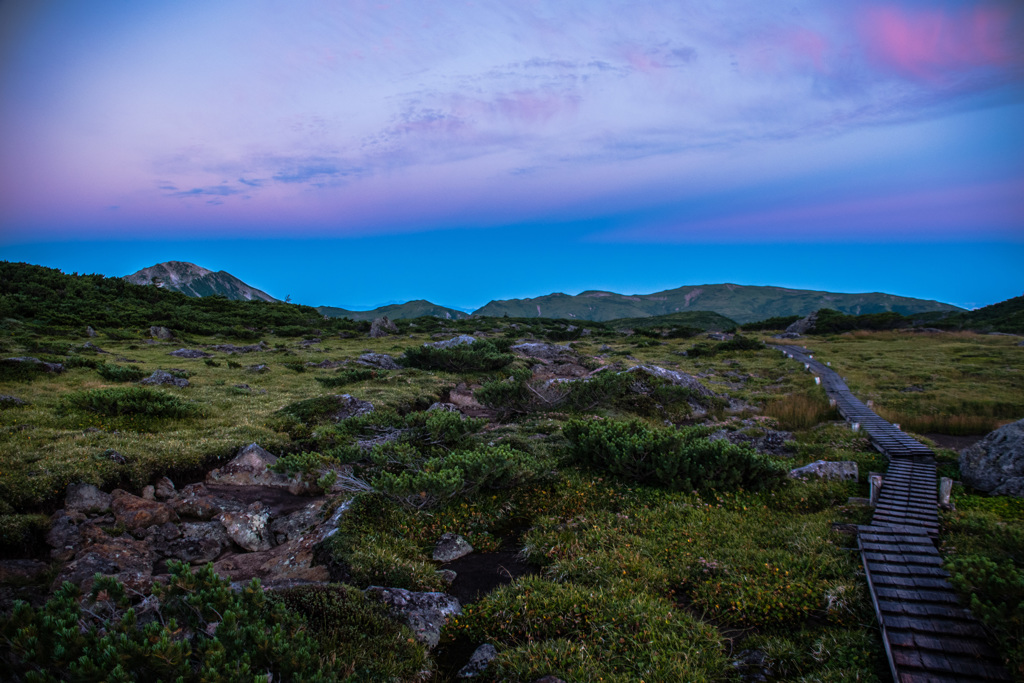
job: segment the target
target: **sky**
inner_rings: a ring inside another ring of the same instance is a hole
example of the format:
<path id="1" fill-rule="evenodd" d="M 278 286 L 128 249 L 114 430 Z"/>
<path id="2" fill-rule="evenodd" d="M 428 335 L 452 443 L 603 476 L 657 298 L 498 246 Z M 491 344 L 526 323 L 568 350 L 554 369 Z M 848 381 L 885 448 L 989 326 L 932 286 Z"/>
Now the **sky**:
<path id="1" fill-rule="evenodd" d="M 0 259 L 120 276 L 161 261 L 182 260 L 231 273 L 277 297 L 314 305 L 366 307 L 421 298 L 469 310 L 494 299 L 599 289 L 641 294 L 685 285 L 729 282 L 854 292 L 881 291 L 976 307 L 1024 294 L 1024 2 L 915 0 L 837 2 L 825 0 L 619 1 L 257 0 L 1 0 L 0 5 Z"/>

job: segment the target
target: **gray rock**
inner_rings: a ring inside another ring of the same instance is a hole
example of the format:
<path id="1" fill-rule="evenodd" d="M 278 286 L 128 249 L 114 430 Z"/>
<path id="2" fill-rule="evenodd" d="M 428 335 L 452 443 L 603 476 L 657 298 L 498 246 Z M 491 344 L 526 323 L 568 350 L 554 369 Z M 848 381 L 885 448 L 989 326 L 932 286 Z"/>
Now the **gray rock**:
<path id="1" fill-rule="evenodd" d="M 268 550 L 274 546 L 272 534 L 269 527 L 270 509 L 260 501 L 256 501 L 248 506 L 244 511 L 236 512 L 222 512 L 218 518 L 228 535 L 233 541 L 246 550 L 254 552 Z"/>
<path id="2" fill-rule="evenodd" d="M 459 412 L 458 406 L 453 403 L 443 402 L 435 402 L 428 407 L 427 412 L 435 411 L 450 412 Z"/>
<path id="3" fill-rule="evenodd" d="M 161 326 L 151 326 L 149 329 L 149 333 L 152 339 L 169 340 L 173 339 L 173 335 L 168 328 Z"/>
<path id="4" fill-rule="evenodd" d="M 66 552 L 75 550 L 82 544 L 83 540 L 79 527 L 74 517 L 69 515 L 63 510 L 58 510 L 50 517 L 50 527 L 46 536 L 46 543 L 53 549 L 55 558 Z"/>
<path id="5" fill-rule="evenodd" d="M 207 353 L 200 350 L 183 348 L 180 348 L 170 353 L 169 355 L 180 358 L 193 359 L 212 357 L 212 354 Z"/>
<path id="6" fill-rule="evenodd" d="M 442 349 L 447 349 L 462 345 L 471 344 L 476 343 L 476 338 L 469 335 L 459 335 L 450 339 L 449 339 L 431 343 L 425 343 L 424 346 L 427 346 Z"/>
<path id="7" fill-rule="evenodd" d="M 155 370 L 149 377 L 139 381 L 139 384 L 146 385 L 172 385 L 178 387 L 185 387 L 189 385 L 189 381 L 187 379 L 175 377 L 168 372 L 163 370 Z"/>
<path id="8" fill-rule="evenodd" d="M 383 316 L 372 321 L 369 336 L 373 338 L 379 338 L 398 333 L 398 328 L 387 316 Z"/>
<path id="9" fill-rule="evenodd" d="M 151 501 L 156 501 L 155 488 L 153 485 L 146 485 L 142 490 L 140 495 L 143 499 Z"/>
<path id="10" fill-rule="evenodd" d="M 785 331 L 787 333 L 795 333 L 799 335 L 804 335 L 813 330 L 817 319 L 817 310 L 804 318 L 796 321 L 788 326 Z"/>
<path id="11" fill-rule="evenodd" d="M 196 483 L 184 487 L 177 496 L 168 501 L 171 506 L 180 517 L 204 520 L 210 520 L 225 511 L 240 511 L 243 506 L 238 501 L 218 497 L 211 494 L 204 484 Z"/>
<path id="12" fill-rule="evenodd" d="M 715 393 L 706 387 L 696 378 L 688 374 L 670 370 L 658 366 L 648 365 L 639 365 L 624 371 L 627 373 L 642 373 L 665 380 L 676 386 L 682 386 L 691 390 L 699 395 L 708 397 L 715 396 Z"/>
<path id="13" fill-rule="evenodd" d="M 566 356 L 573 356 L 575 353 L 571 346 L 532 342 L 514 345 L 511 348 L 512 351 L 525 356 L 545 360 L 555 360 L 564 358 Z"/>
<path id="14" fill-rule="evenodd" d="M 457 573 L 453 570 L 449 569 L 442 569 L 435 572 L 448 586 L 452 585 L 457 577 Z"/>
<path id="15" fill-rule="evenodd" d="M 109 493 L 104 492 L 94 485 L 85 483 L 69 484 L 66 489 L 65 502 L 65 509 L 70 512 L 75 511 L 82 512 L 103 513 L 110 510 L 112 497 Z"/>
<path id="16" fill-rule="evenodd" d="M 442 534 L 433 551 L 432 560 L 444 563 L 450 562 L 473 552 L 473 548 L 462 536 L 450 532 Z"/>
<path id="17" fill-rule="evenodd" d="M 784 332 L 779 334 L 773 335 L 773 338 L 778 339 L 796 339 L 801 338 L 801 334 L 794 332 Z"/>
<path id="18" fill-rule="evenodd" d="M 741 651 L 733 661 L 732 665 L 744 683 L 763 683 L 769 680 L 773 675 L 770 665 L 770 658 L 762 651 L 749 649 Z"/>
<path id="19" fill-rule="evenodd" d="M 366 353 L 361 355 L 356 362 L 362 365 L 387 370 L 398 370 L 402 367 L 395 361 L 393 357 L 387 354 L 377 353 Z"/>
<path id="20" fill-rule="evenodd" d="M 960 468 L 962 481 L 969 486 L 992 495 L 1005 495 L 1024 498 L 1024 420 L 1020 420 L 992 431 L 980 441 L 963 450 L 960 456 Z"/>
<path id="21" fill-rule="evenodd" d="M 733 431 L 722 429 L 708 436 L 708 440 L 714 440 L 725 439 L 731 443 L 739 445 L 749 445 L 761 453 L 777 456 L 792 456 L 794 435 L 790 432 L 785 431 L 765 430 L 761 434 L 753 435 L 746 434 L 740 431 Z"/>
<path id="22" fill-rule="evenodd" d="M 292 540 L 301 538 L 304 533 L 320 522 L 320 512 L 323 506 L 323 501 L 318 501 L 290 514 L 276 518 L 270 523 L 270 530 L 276 545 L 280 545 Z"/>
<path id="23" fill-rule="evenodd" d="M 284 475 L 270 470 L 269 466 L 277 462 L 277 457 L 271 454 L 257 444 L 253 443 L 240 450 L 236 456 L 223 467 L 214 469 L 207 473 L 206 484 L 221 484 L 247 486 L 269 486 L 286 488 L 293 483 L 292 479 Z"/>
<path id="24" fill-rule="evenodd" d="M 348 394 L 333 395 L 338 404 L 337 410 L 330 414 L 330 419 L 336 422 L 352 417 L 363 415 L 374 411 L 374 406 L 369 402 L 358 399 Z"/>
<path id="25" fill-rule="evenodd" d="M 231 544 L 231 540 L 223 524 L 217 520 L 207 522 L 186 522 L 180 525 L 180 534 L 178 538 L 157 541 L 151 545 L 157 553 L 167 558 L 176 559 L 193 564 L 202 564 L 216 560 Z"/>
<path id="26" fill-rule="evenodd" d="M 94 338 L 98 336 L 98 334 L 92 326 L 87 326 L 85 330 L 86 337 Z"/>
<path id="27" fill-rule="evenodd" d="M 123 583 L 129 591 L 147 592 L 152 584 L 152 572 L 153 556 L 147 544 L 124 536 L 113 538 L 101 534 L 90 544 L 75 554 L 74 560 L 64 567 L 53 582 L 52 589 L 60 587 L 65 580 L 78 585 L 83 593 L 88 593 L 92 586 L 95 574 L 114 576 Z"/>
<path id="28" fill-rule="evenodd" d="M 439 642 L 441 629 L 449 617 L 461 613 L 461 606 L 457 598 L 440 592 L 413 592 L 405 589 L 370 586 L 365 591 L 365 596 L 378 600 L 387 606 L 394 615 L 406 621 L 418 641 L 427 645 L 428 649 L 433 649 Z"/>
<path id="29" fill-rule="evenodd" d="M 174 497 L 176 493 L 174 484 L 168 477 L 164 476 L 157 481 L 154 488 L 156 498 L 162 500 L 166 500 Z"/>
<path id="30" fill-rule="evenodd" d="M 17 397 L 9 395 L 0 395 L 0 409 L 5 408 L 25 406 L 27 402 Z"/>
<path id="31" fill-rule="evenodd" d="M 232 344 L 226 344 L 214 345 L 209 347 L 211 350 L 230 354 L 258 352 L 264 350 L 270 346 L 262 341 L 257 344 L 240 346 Z"/>
<path id="32" fill-rule="evenodd" d="M 789 472 L 789 478 L 802 478 L 817 477 L 822 479 L 845 480 L 857 481 L 858 475 L 858 464 L 853 461 L 843 461 L 833 462 L 818 460 L 802 467 L 794 469 Z"/>
<path id="33" fill-rule="evenodd" d="M 126 464 L 127 460 L 117 451 L 113 449 L 106 449 L 99 457 L 107 459 L 117 464 L 122 465 Z"/>
<path id="34" fill-rule="evenodd" d="M 461 679 L 467 679 L 476 677 L 483 673 L 490 663 L 497 655 L 497 650 L 492 644 L 483 644 L 476 649 L 471 656 L 469 662 L 458 672 L 457 677 Z"/>
<path id="35" fill-rule="evenodd" d="M 546 675 L 535 680 L 531 683 L 567 683 L 564 680 L 553 675 Z"/>
<path id="36" fill-rule="evenodd" d="M 270 368 L 265 364 L 257 364 L 257 365 L 246 366 L 246 371 L 251 373 L 258 374 L 262 374 L 269 371 Z"/>
<path id="37" fill-rule="evenodd" d="M 91 351 L 102 354 L 108 354 L 109 352 L 92 343 L 87 341 L 82 345 L 82 349 Z"/>
<path id="38" fill-rule="evenodd" d="M 16 363 L 36 365 L 47 372 L 54 373 L 60 373 L 64 371 L 64 365 L 60 363 L 45 362 L 35 357 L 13 357 L 5 359 L 5 363 Z"/>
<path id="39" fill-rule="evenodd" d="M 332 369 L 340 367 L 342 364 L 341 362 L 325 359 L 319 363 L 309 362 L 305 363 L 305 367 L 313 367 L 323 369 Z"/>

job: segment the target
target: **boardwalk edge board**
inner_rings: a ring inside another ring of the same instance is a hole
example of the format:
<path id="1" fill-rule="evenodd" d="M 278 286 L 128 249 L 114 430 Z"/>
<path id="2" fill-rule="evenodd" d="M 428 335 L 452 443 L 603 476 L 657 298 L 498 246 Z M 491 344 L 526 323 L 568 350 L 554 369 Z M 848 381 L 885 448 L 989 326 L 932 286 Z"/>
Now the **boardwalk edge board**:
<path id="1" fill-rule="evenodd" d="M 897 683 L 959 683 L 1013 680 L 989 642 L 985 629 L 961 603 L 949 582 L 934 540 L 939 528 L 936 465 L 934 451 L 875 414 L 873 410 L 853 395 L 843 379 L 834 371 L 815 359 L 807 348 L 777 345 L 771 346 L 797 361 L 820 378 L 820 382 L 843 418 L 865 433 L 874 447 L 889 458 L 889 469 L 884 478 L 872 522 L 858 527 L 858 547 L 892 675 Z"/>

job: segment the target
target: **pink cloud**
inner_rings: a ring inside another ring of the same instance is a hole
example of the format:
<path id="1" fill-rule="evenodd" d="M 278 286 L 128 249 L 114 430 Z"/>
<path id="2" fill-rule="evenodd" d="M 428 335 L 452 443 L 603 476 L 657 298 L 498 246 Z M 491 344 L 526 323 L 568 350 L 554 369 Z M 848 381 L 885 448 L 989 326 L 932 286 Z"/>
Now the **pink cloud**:
<path id="1" fill-rule="evenodd" d="M 1000 6 L 989 5 L 958 11 L 935 8 L 910 10 L 892 6 L 879 6 L 868 9 L 861 16 L 858 27 L 870 59 L 883 67 L 913 79 L 932 82 L 942 80 L 948 71 L 1008 65 L 1016 59 L 1009 34 L 1014 18 L 1009 10 Z"/>

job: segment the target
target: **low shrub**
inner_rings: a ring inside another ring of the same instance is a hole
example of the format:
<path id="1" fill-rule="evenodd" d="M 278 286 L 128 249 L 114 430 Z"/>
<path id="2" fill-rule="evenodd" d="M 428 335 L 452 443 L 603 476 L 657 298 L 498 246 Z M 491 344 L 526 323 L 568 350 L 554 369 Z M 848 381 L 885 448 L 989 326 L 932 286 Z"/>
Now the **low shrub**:
<path id="1" fill-rule="evenodd" d="M 642 421 L 590 420 L 574 420 L 565 425 L 563 432 L 569 443 L 569 455 L 577 462 L 638 482 L 656 484 L 677 490 L 746 488 L 752 490 L 770 487 L 781 482 L 787 473 L 786 468 L 747 447 L 738 446 L 723 440 L 711 441 L 706 438 L 707 429 L 698 427 L 680 429 L 652 428 Z"/>
<path id="2" fill-rule="evenodd" d="M 331 377 L 315 377 L 316 381 L 327 388 L 333 388 L 368 380 L 385 378 L 389 375 L 389 371 L 366 368 L 346 369 L 342 368 Z"/>
<path id="3" fill-rule="evenodd" d="M 127 387 L 90 390 L 73 392 L 62 400 L 62 410 L 77 410 L 94 413 L 106 417 L 129 416 L 140 416 L 152 418 L 183 418 L 201 415 L 199 407 L 168 393 L 147 387 Z"/>
<path id="4" fill-rule="evenodd" d="M 302 373 L 306 372 L 306 368 L 303 362 L 287 362 L 281 363 L 284 367 L 297 373 Z"/>
<path id="5" fill-rule="evenodd" d="M 140 380 L 149 375 L 145 371 L 139 368 L 130 366 L 122 366 L 111 364 L 99 364 L 96 368 L 99 375 L 104 379 L 115 382 L 132 382 Z"/>
<path id="6" fill-rule="evenodd" d="M 1019 675 L 1024 674 L 1024 569 L 1018 568 L 1009 559 L 998 563 L 981 555 L 961 555 L 948 560 L 945 566 L 950 573 L 950 581 L 961 594 L 969 597 L 970 610 L 995 634 L 1005 659 Z"/>
<path id="7" fill-rule="evenodd" d="M 686 351 L 687 357 L 705 357 L 714 356 L 719 354 L 740 351 L 754 351 L 764 349 L 765 346 L 763 342 L 736 334 L 732 339 L 715 344 L 703 342 L 696 344 L 691 348 Z"/>
<path id="8" fill-rule="evenodd" d="M 407 349 L 404 354 L 403 365 L 426 370 L 440 370 L 454 373 L 483 372 L 499 370 L 513 362 L 515 358 L 509 351 L 512 343 L 510 339 L 493 340 L 489 339 L 479 339 L 470 344 L 463 344 L 447 348 L 439 348 L 427 345 Z"/>

